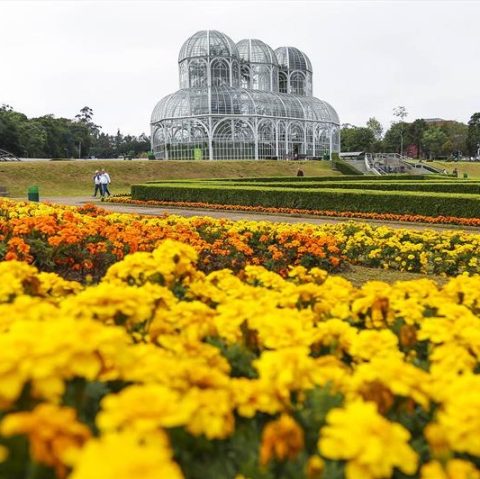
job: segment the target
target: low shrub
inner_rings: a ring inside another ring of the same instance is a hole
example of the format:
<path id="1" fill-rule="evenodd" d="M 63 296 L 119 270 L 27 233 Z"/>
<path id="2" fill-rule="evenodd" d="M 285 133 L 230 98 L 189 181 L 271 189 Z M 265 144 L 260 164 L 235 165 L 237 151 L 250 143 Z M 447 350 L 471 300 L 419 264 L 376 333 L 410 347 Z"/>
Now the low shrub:
<path id="1" fill-rule="evenodd" d="M 231 185 L 227 187 L 197 182 L 195 183 L 173 183 L 132 185 L 132 198 L 136 200 L 185 201 L 201 201 L 206 203 L 248 205 L 257 205 L 269 207 L 281 207 L 322 210 L 351 211 L 405 214 L 414 214 L 431 216 L 442 215 L 468 218 L 480 216 L 480 197 L 476 195 L 449 193 L 397 191 L 381 191 L 354 189 L 327 188 L 321 189 L 308 188 L 264 187 Z"/>
<path id="2" fill-rule="evenodd" d="M 344 174 L 349 175 L 363 175 L 363 173 L 358 170 L 350 164 L 338 158 L 334 160 L 333 166 L 334 168 Z"/>

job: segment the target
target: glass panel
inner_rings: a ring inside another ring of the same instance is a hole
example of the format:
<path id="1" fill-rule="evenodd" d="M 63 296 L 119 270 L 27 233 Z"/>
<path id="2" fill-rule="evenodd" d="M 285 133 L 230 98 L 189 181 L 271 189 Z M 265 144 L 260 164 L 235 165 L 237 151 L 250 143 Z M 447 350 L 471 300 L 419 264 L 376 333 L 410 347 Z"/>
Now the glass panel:
<path id="1" fill-rule="evenodd" d="M 282 93 L 288 93 L 288 85 L 287 76 L 285 72 L 279 72 L 279 92 Z"/>
<path id="2" fill-rule="evenodd" d="M 214 60 L 211 65 L 211 78 L 212 86 L 230 86 L 230 81 L 229 66 L 226 61 L 222 60 Z"/>
<path id="3" fill-rule="evenodd" d="M 305 94 L 305 78 L 303 74 L 299 72 L 295 72 L 291 74 L 290 81 L 290 93 L 297 95 L 304 96 Z"/>
<path id="4" fill-rule="evenodd" d="M 195 59 L 190 61 L 189 66 L 189 73 L 190 87 L 203 87 L 207 86 L 207 65 L 205 61 L 199 59 Z"/>

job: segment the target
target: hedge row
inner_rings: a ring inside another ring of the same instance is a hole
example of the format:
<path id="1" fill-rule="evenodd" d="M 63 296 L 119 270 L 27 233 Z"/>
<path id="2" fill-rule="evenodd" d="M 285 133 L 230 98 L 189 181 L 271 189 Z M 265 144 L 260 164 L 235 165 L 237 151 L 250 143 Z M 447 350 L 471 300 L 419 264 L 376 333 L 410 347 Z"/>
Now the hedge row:
<path id="1" fill-rule="evenodd" d="M 299 189 L 280 187 L 264 187 L 229 185 L 227 186 L 198 183 L 173 183 L 132 185 L 132 199 L 139 200 L 174 201 L 197 202 L 231 205 L 295 208 L 317 210 L 387 213 L 434 216 L 480 217 L 480 196 L 474 195 L 449 193 L 382 191 L 351 189 Z"/>
<path id="2" fill-rule="evenodd" d="M 428 182 L 424 181 L 414 182 L 380 182 L 376 181 L 372 182 L 367 181 L 355 182 L 321 182 L 312 181 L 303 183 L 293 182 L 282 182 L 281 186 L 285 188 L 333 188 L 348 189 L 371 190 L 396 191 L 438 192 L 455 193 L 476 194 L 480 193 L 480 184 L 471 182 L 466 183 L 458 182 Z M 271 187 L 271 183 L 251 182 L 253 183 L 242 183 L 242 187 L 248 185 Z M 223 183 L 214 183 L 220 187 Z"/>
<path id="3" fill-rule="evenodd" d="M 326 182 L 330 181 L 334 182 L 353 181 L 387 181 L 410 180 L 437 180 L 440 178 L 442 182 L 446 179 L 444 176 L 428 175 L 399 175 L 377 176 L 365 176 L 360 179 L 358 175 L 344 175 L 340 176 L 300 177 L 292 177 L 288 176 L 280 177 L 255 177 L 233 178 L 215 178 L 203 179 L 181 180 L 168 180 L 168 182 L 183 183 L 192 182 L 225 183 L 223 182 L 238 183 L 271 183 L 296 182 L 300 183 L 305 182 Z M 165 180 L 146 181 L 146 184 L 164 184 Z"/>
<path id="4" fill-rule="evenodd" d="M 338 159 L 336 159 L 333 163 L 333 168 L 338 171 L 339 171 L 345 175 L 358 175 L 363 176 L 363 173 L 356 169 L 355 167 L 348 163 L 342 160 Z"/>

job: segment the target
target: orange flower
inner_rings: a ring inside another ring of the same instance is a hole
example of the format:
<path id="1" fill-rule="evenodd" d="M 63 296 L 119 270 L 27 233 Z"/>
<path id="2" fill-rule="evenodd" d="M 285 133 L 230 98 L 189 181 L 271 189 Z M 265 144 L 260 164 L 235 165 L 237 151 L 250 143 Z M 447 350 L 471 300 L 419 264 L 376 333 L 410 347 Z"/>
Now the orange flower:
<path id="1" fill-rule="evenodd" d="M 260 450 L 260 464 L 265 465 L 273 459 L 281 461 L 295 459 L 300 452 L 304 447 L 304 432 L 292 417 L 286 414 L 282 414 L 279 419 L 269 422 L 265 427 L 262 433 L 262 442 Z"/>
<path id="2" fill-rule="evenodd" d="M 58 478 L 66 478 L 67 470 L 65 463 L 66 454 L 81 447 L 91 436 L 89 428 L 76 420 L 76 412 L 73 408 L 61 407 L 50 404 L 40 404 L 33 411 L 10 414 L 6 416 L 1 424 L 1 433 L 6 436 L 21 434 L 27 435 L 30 443 L 30 454 L 35 461 L 48 466 L 54 467 Z"/>

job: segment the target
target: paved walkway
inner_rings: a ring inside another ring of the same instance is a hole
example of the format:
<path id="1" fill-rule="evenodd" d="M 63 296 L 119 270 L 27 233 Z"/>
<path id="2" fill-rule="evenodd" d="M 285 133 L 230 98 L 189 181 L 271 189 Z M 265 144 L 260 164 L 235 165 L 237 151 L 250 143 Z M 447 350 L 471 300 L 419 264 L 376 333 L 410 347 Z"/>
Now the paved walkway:
<path id="1" fill-rule="evenodd" d="M 80 197 L 42 197 L 41 201 L 73 206 L 81 206 L 87 204 L 93 204 L 113 212 L 139 214 L 143 215 L 160 216 L 167 214 L 172 214 L 187 217 L 198 216 L 202 216 L 214 218 L 226 218 L 235 221 L 239 220 L 254 221 L 266 221 L 278 223 L 302 223 L 322 225 L 323 224 L 337 224 L 352 220 L 348 218 L 323 217 L 315 216 L 286 215 L 254 212 L 231 211 L 199 208 L 169 207 L 138 206 L 116 203 L 102 202 L 96 198 L 85 196 Z M 439 230 L 462 230 L 474 233 L 480 233 L 480 228 L 464 226 L 448 225 L 430 225 L 414 223 L 376 220 L 359 219 L 355 221 L 365 222 L 377 226 L 388 226 L 394 228 L 403 229 L 424 230 L 428 229 Z"/>

